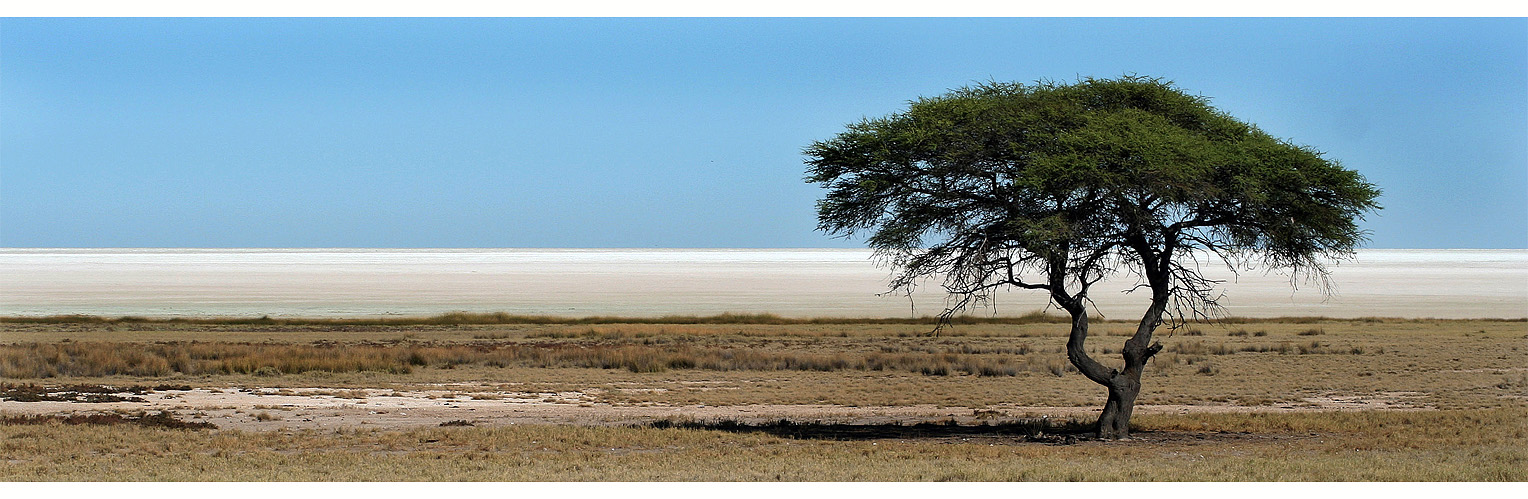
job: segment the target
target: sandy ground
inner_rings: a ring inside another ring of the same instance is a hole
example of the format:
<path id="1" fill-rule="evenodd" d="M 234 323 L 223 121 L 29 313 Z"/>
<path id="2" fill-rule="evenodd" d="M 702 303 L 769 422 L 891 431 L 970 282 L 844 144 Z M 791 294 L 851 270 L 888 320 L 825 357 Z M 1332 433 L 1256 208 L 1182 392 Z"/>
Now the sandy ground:
<path id="1" fill-rule="evenodd" d="M 397 391 L 386 389 L 274 388 L 205 388 L 159 391 L 136 396 L 144 401 L 100 403 L 0 401 L 0 415 L 62 415 L 95 412 L 168 411 L 187 421 L 211 422 L 221 429 L 264 431 L 295 429 L 401 429 L 436 426 L 446 422 L 463 421 L 479 426 L 542 424 L 601 425 L 639 424 L 657 420 L 700 421 L 733 420 L 753 424 L 786 419 L 790 421 L 859 424 L 902 424 L 954 420 L 963 424 L 1022 417 L 1094 417 L 1098 407 L 1043 407 L 1007 406 L 988 409 L 944 408 L 927 405 L 894 407 L 856 407 L 821 405 L 661 406 L 618 406 L 596 402 L 597 394 L 578 392 L 518 392 L 498 390 L 494 385 L 452 384 L 429 390 Z M 1390 392 L 1369 396 L 1334 396 L 1310 398 L 1297 405 L 1251 406 L 1211 405 L 1137 405 L 1136 414 L 1215 412 L 1288 412 L 1297 411 L 1423 409 L 1407 401 L 1418 393 Z"/>

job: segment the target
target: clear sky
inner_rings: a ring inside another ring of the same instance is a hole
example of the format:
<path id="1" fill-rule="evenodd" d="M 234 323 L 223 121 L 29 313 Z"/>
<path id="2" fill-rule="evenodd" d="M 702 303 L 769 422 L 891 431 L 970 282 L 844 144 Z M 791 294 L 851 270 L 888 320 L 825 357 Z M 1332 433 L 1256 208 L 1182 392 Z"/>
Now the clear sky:
<path id="1" fill-rule="evenodd" d="M 862 118 L 901 111 L 908 100 L 983 80 L 1069 80 L 1132 73 L 1164 77 L 1273 135 L 1318 148 L 1383 188 L 1383 211 L 1365 222 L 1375 248 L 1528 248 L 1528 19 L 919 19 L 0 19 L 0 247 L 860 247 L 863 242 L 832 239 L 813 230 L 820 188 L 803 182 L 802 148 Z"/>

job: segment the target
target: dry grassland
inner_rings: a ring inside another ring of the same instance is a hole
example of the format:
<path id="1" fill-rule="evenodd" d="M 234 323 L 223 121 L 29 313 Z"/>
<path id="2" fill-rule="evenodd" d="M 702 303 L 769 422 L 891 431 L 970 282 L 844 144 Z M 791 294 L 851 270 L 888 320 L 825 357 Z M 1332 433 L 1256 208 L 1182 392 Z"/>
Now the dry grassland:
<path id="1" fill-rule="evenodd" d="M 1056 445 L 985 438 L 826 440 L 704 430 L 565 426 L 443 427 L 396 431 L 359 430 L 250 433 L 112 426 L 0 425 L 0 451 L 7 480 L 340 480 L 733 481 L 831 481 L 979 480 L 1108 481 L 1207 480 L 1520 481 L 1528 478 L 1523 409 L 1465 411 L 1383 412 L 1141 417 L 1137 440 Z"/>
<path id="2" fill-rule="evenodd" d="M 584 425 L 510 425 L 463 417 L 462 427 L 316 430 L 280 429 L 291 414 L 276 406 L 242 415 L 275 429 L 263 431 L 175 429 L 134 424 L 70 424 L 11 416 L 0 428 L 1 479 L 20 480 L 1528 480 L 1528 324 L 1522 321 L 1344 320 L 1299 318 L 1197 326 L 1158 335 L 1166 347 L 1147 371 L 1140 405 L 1167 409 L 1138 413 L 1136 442 L 1050 442 L 1001 432 L 972 430 L 968 420 L 947 432 L 918 436 L 783 436 L 761 431 Z M 1102 405 L 1104 393 L 1064 364 L 1065 325 L 1034 317 L 1011 323 L 964 323 L 930 337 L 928 323 L 793 321 L 748 316 L 736 323 L 700 318 L 684 323 L 552 323 L 409 324 L 257 321 L 244 323 L 68 320 L 0 322 L 0 381 L 10 387 L 127 386 L 324 391 L 328 397 L 362 399 L 380 391 L 458 390 L 465 401 L 521 394 L 576 394 L 544 402 L 591 407 L 685 407 L 763 404 L 886 407 L 923 406 L 960 408 L 991 425 L 1025 416 L 1076 414 Z M 1130 323 L 1097 323 L 1089 346 L 1104 360 L 1121 346 Z M 174 413 L 191 420 L 199 408 Z"/>

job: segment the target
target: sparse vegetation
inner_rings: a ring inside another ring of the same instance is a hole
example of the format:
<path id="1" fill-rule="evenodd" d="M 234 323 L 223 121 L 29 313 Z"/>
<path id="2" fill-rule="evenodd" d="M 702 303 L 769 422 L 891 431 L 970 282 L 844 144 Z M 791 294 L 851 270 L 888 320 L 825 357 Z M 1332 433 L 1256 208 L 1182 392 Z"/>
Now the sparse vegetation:
<path id="1" fill-rule="evenodd" d="M 38 344 L 0 345 L 0 376 L 20 379 L 51 378 L 63 376 L 165 376 L 175 374 L 249 374 L 266 377 L 315 371 L 334 372 L 375 372 L 407 374 L 420 367 L 449 369 L 464 365 L 496 367 L 555 367 L 623 369 L 638 373 L 662 372 L 673 369 L 781 371 L 838 371 L 842 370 L 915 372 L 930 375 L 966 374 L 984 376 L 1015 376 L 1020 370 L 1035 371 L 1054 370 L 1040 355 L 1020 355 L 1027 347 L 982 349 L 968 345 L 929 347 L 900 352 L 867 351 L 823 353 L 739 347 L 727 343 L 713 344 L 684 338 L 640 343 L 439 344 L 422 342 L 298 345 L 236 343 L 170 342 L 143 345 L 120 357 L 120 344 L 75 341 L 65 344 Z"/>
<path id="2" fill-rule="evenodd" d="M 38 415 L 22 416 L 0 415 L 0 426 L 35 425 L 51 426 L 68 425 L 96 425 L 103 426 L 134 425 L 151 428 L 184 429 L 217 429 L 216 425 L 205 422 L 184 421 L 165 411 L 150 413 L 139 412 L 126 414 L 118 413 L 100 413 L 57 415 Z"/>
<path id="3" fill-rule="evenodd" d="M 0 401 L 7 400 L 23 402 L 41 402 L 45 401 L 91 403 L 130 402 L 140 402 L 144 399 L 134 396 L 157 391 L 190 390 L 190 385 L 173 385 L 163 384 L 155 386 L 144 386 L 140 385 L 117 387 L 98 385 L 77 384 L 50 387 L 32 384 L 22 384 L 0 383 Z"/>
<path id="4" fill-rule="evenodd" d="M 452 369 L 460 366 L 623 369 L 638 373 L 654 373 L 675 369 L 775 371 L 897 371 L 936 375 L 1013 376 L 1022 371 L 1062 373 L 1064 368 L 1053 362 L 1063 358 L 1055 348 L 1037 349 L 1028 343 L 984 344 L 969 342 L 930 344 L 835 342 L 825 338 L 810 342 L 837 346 L 828 352 L 819 349 L 775 348 L 740 339 L 699 337 L 688 335 L 632 337 L 618 330 L 605 332 L 591 330 L 572 337 L 557 332 L 529 333 L 526 338 L 581 339 L 585 341 L 455 343 L 412 340 L 346 343 L 322 342 L 304 345 L 186 341 L 147 343 L 125 351 L 118 344 L 101 342 L 35 343 L 0 345 L 0 377 L 20 379 L 122 375 L 156 377 L 173 375 L 246 374 L 268 377 L 309 372 L 372 372 L 407 374 L 418 368 Z M 1243 352 L 1294 354 L 1363 354 L 1363 347 L 1337 348 L 1319 341 L 1270 344 L 1213 344 L 1195 340 L 1171 344 L 1165 351 L 1186 355 L 1228 355 Z"/>
<path id="5" fill-rule="evenodd" d="M 273 318 L 266 316 L 255 318 L 232 317 L 194 318 L 175 317 L 157 318 L 138 316 L 107 317 L 90 315 L 22 316 L 0 316 L 0 323 L 25 324 L 177 324 L 200 325 L 291 325 L 314 326 L 409 326 L 432 325 L 554 325 L 623 324 L 742 324 L 765 325 L 862 324 L 906 324 L 933 325 L 939 323 L 939 318 L 930 316 L 915 318 L 788 318 L 773 314 L 743 314 L 727 313 L 709 316 L 671 315 L 656 317 L 632 317 L 610 316 L 570 317 L 493 313 L 452 312 L 428 317 L 344 318 Z M 993 317 L 958 316 L 951 319 L 954 324 L 1005 324 L 1066 323 L 1068 318 L 1037 311 L 1022 315 Z"/>
<path id="6" fill-rule="evenodd" d="M 1460 411 L 1143 415 L 1136 418 L 1133 442 L 1107 442 L 1066 438 L 1065 428 L 1031 435 L 1028 427 L 1004 428 L 1015 422 L 995 421 L 984 427 L 942 425 L 845 428 L 831 424 L 789 422 L 756 428 L 722 422 L 672 425 L 689 427 L 452 426 L 396 431 L 363 430 L 250 433 L 234 431 L 172 431 L 128 425 L 5 424 L 0 426 L 1 480 L 135 480 L 150 481 L 307 480 L 562 481 L 1528 481 L 1522 462 L 1528 458 L 1528 413 L 1520 408 Z"/>
<path id="7" fill-rule="evenodd" d="M 1149 371 L 1153 385 L 1138 401 L 1146 406 L 1181 405 L 1191 412 L 1180 417 L 1138 412 L 1132 432 L 1142 440 L 1112 444 L 1084 439 L 1073 443 L 1049 430 L 1042 439 L 969 426 L 984 422 L 993 428 L 1018 423 L 1013 407 L 1050 407 L 1070 416 L 1102 402 L 1064 359 L 1066 324 L 964 324 L 931 337 L 921 324 L 519 324 L 394 326 L 143 323 L 0 324 L 0 367 L 23 370 L 0 384 L 8 405 L 31 399 L 85 403 L 108 394 L 133 408 L 133 399 L 197 388 L 280 396 L 334 397 L 346 404 L 387 402 L 403 391 L 426 391 L 443 402 L 488 399 L 578 406 L 661 407 L 808 404 L 834 406 L 934 406 L 976 415 L 954 427 L 904 424 L 844 427 L 837 421 L 793 420 L 771 431 L 719 431 L 725 422 L 675 418 L 670 428 L 506 427 L 479 411 L 405 430 L 280 430 L 305 418 L 304 411 L 264 401 L 237 409 L 202 406 L 163 414 L 186 424 L 214 420 L 261 430 L 173 431 L 136 422 L 153 411 L 94 414 L 83 404 L 77 413 L 49 415 L 5 414 L 0 436 L 3 479 L 263 480 L 267 479 L 542 480 L 812 480 L 1036 480 L 1045 479 L 1138 480 L 1521 480 L 1528 385 L 1522 321 L 1303 320 L 1201 325 L 1204 335 L 1171 337 Z M 1241 413 L 1237 410 L 1310 411 L 1336 400 L 1388 400 L 1393 406 L 1426 410 L 1299 413 Z M 1080 463 L 1169 455 L 1162 464 L 1145 460 L 1113 472 Z M 647 370 L 594 362 L 622 355 Z M 901 359 L 878 371 L 867 368 L 871 359 Z M 398 418 L 401 411 L 368 405 L 382 418 Z M 66 447 L 86 459 L 52 459 Z M 854 432 L 891 434 L 883 438 L 850 438 Z M 823 438 L 782 435 L 791 427 Z M 168 372 L 136 367 L 157 365 L 162 358 Z M 256 376 L 262 366 L 280 375 Z M 1172 458 L 1204 454 L 1205 461 Z M 1299 335 L 1312 327 L 1324 335 Z"/>
<path id="8" fill-rule="evenodd" d="M 1085 406 L 1100 401 L 1074 380 L 1064 354 L 1066 324 L 963 324 L 929 337 L 926 324 L 727 325 L 721 324 L 604 324 L 427 326 L 116 324 L 89 323 L 0 325 L 0 377 L 57 388 L 73 385 L 188 385 L 221 388 L 231 383 L 281 387 L 329 387 L 333 393 L 370 387 L 399 388 L 410 384 L 489 381 L 526 383 L 551 392 L 597 390 L 596 401 L 620 404 L 744 404 L 753 403 L 875 405 L 930 403 L 978 408 L 998 404 Z M 1411 403 L 1437 407 L 1492 407 L 1517 392 L 1497 387 L 1504 373 L 1528 364 L 1528 349 L 1518 348 L 1525 333 L 1521 321 L 1301 319 L 1292 323 L 1258 322 L 1258 335 L 1228 336 L 1245 322 L 1200 326 L 1206 335 L 1166 339 L 1164 353 L 1153 361 L 1153 382 L 1173 389 L 1144 391 L 1140 403 L 1213 404 L 1227 391 L 1206 381 L 1230 383 L 1240 400 L 1265 400 L 1261 404 L 1295 404 L 1331 392 L 1361 394 L 1389 391 L 1417 391 L 1424 394 Z M 730 388 L 700 391 L 670 380 L 713 380 Z M 1315 327 L 1328 331 L 1318 340 L 1297 333 Z M 627 383 L 664 388 L 656 391 L 628 391 Z M 1197 372 L 1208 362 L 1219 374 L 1208 377 Z M 262 366 L 280 376 L 255 376 Z M 1102 354 L 1116 350 L 1110 345 L 1097 345 Z"/>

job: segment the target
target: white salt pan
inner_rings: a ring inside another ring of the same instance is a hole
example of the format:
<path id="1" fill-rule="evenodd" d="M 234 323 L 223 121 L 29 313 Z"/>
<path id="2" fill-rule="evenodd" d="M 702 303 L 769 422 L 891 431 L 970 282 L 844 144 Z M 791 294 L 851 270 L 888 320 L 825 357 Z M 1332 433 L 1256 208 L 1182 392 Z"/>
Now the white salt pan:
<path id="1" fill-rule="evenodd" d="M 572 316 L 607 315 L 640 316 L 761 312 L 792 316 L 908 317 L 937 314 L 945 305 L 943 291 L 933 282 L 912 296 L 882 296 L 890 270 L 874 266 L 868 251 L 821 249 L 744 250 L 504 249 L 441 250 L 307 249 L 0 249 L 0 315 L 286 316 L 337 317 L 434 314 L 455 311 Z M 1528 316 L 1528 250 L 1365 250 L 1355 260 L 1331 268 L 1337 294 L 1328 298 L 1309 285 L 1293 290 L 1287 276 L 1246 273 L 1222 286 L 1231 315 L 1257 317 L 1292 316 L 1362 317 L 1517 318 Z M 1109 318 L 1136 318 L 1144 308 L 1145 296 L 1122 294 L 1134 279 L 1122 278 L 1101 284 L 1092 294 L 1099 311 Z M 1013 292 L 999 297 L 996 313 L 1016 316 L 1046 306 L 1043 294 Z M 1222 267 L 1205 267 L 1213 278 L 1232 278 Z"/>

